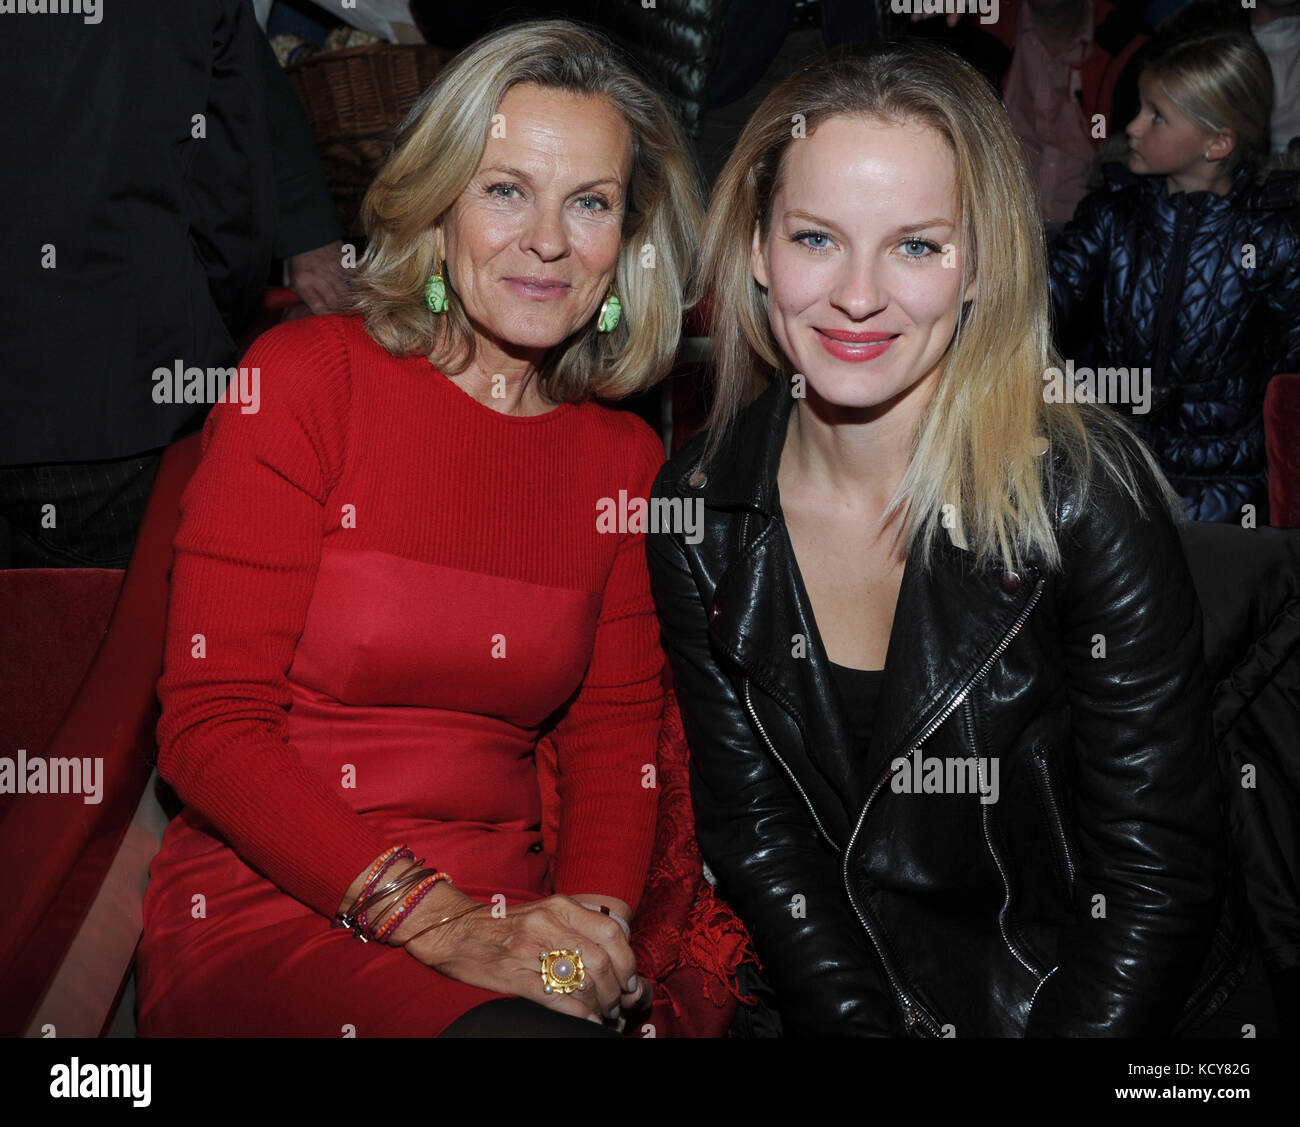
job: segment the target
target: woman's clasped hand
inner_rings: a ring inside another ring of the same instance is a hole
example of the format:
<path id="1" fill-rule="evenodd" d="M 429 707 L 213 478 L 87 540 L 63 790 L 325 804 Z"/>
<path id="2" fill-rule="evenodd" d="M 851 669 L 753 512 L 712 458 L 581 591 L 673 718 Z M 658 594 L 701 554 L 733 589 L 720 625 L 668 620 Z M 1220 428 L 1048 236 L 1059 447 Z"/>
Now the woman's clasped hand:
<path id="1" fill-rule="evenodd" d="M 615 1020 L 637 1010 L 646 998 L 645 984 L 637 978 L 634 954 L 619 924 L 612 917 L 586 907 L 566 895 L 507 907 L 485 904 L 473 911 L 474 901 L 445 882 L 436 887 L 394 932 L 393 942 L 404 947 L 414 958 L 448 976 L 481 988 L 528 999 L 570 1016 L 596 1021 Z M 541 971 L 541 956 L 551 952 L 573 952 L 580 961 L 581 987 L 566 993 L 557 988 L 547 993 Z M 462 914 L 445 924 L 419 934 L 438 920 Z"/>

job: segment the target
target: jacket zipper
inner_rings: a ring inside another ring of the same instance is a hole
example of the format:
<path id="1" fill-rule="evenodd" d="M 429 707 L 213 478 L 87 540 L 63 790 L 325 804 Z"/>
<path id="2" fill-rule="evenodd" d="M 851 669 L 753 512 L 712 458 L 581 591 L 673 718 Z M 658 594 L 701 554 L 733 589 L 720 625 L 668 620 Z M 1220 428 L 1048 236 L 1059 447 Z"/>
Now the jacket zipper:
<path id="1" fill-rule="evenodd" d="M 842 875 L 851 905 L 874 947 L 902 1010 L 905 1025 L 909 1030 L 918 1025 L 930 1036 L 942 1037 L 940 1024 L 907 994 L 899 976 L 886 957 L 879 938 L 872 928 L 863 909 L 854 895 L 848 870 L 851 853 L 868 810 L 883 787 L 901 767 L 891 767 L 875 785 L 867 799 L 843 856 Z M 963 689 L 938 718 L 920 737 L 913 749 L 919 748 L 947 717 L 964 696 Z"/>
<path id="2" fill-rule="evenodd" d="M 852 886 L 849 869 L 852 853 L 870 807 L 885 784 L 901 768 L 891 766 L 879 780 L 866 800 L 843 856 L 842 876 L 850 902 L 861 924 L 871 940 L 902 1006 L 905 1025 L 909 1028 L 919 1025 L 931 1036 L 942 1037 L 942 1030 L 938 1022 L 907 994 L 898 975 L 884 954 L 881 943 L 872 928 Z M 972 677 L 949 701 L 904 756 L 895 758 L 904 758 L 916 752 L 924 743 L 966 699 L 970 691 L 988 671 L 1010 644 L 1023 625 L 1042 594 L 1044 583 L 1040 580 L 1029 600 L 998 645 Z"/>
<path id="3" fill-rule="evenodd" d="M 778 753 L 768 736 L 752 704 L 750 681 L 747 676 L 743 682 L 743 692 L 746 708 L 769 753 L 781 767 L 806 804 L 820 834 L 836 853 L 840 852 L 839 848 L 827 832 L 818 816 L 810 799 L 794 774 Z"/>
<path id="4" fill-rule="evenodd" d="M 1006 925 L 1006 919 L 1011 903 L 1011 888 L 1003 861 L 993 842 L 989 819 L 989 804 L 982 802 L 981 819 L 985 842 L 999 872 L 1004 888 L 1004 901 L 998 915 L 999 928 L 1005 944 L 1011 954 L 1037 979 L 1042 980 L 1043 974 L 1011 940 Z M 979 757 L 969 697 L 964 712 L 966 732 L 979 775 L 981 794 L 986 790 L 983 767 Z"/>
<path id="5" fill-rule="evenodd" d="M 1189 229 L 1194 218 L 1193 204 L 1182 198 L 1174 197 L 1173 204 L 1176 214 L 1169 266 L 1167 276 L 1169 280 L 1157 311 L 1152 351 L 1155 362 L 1152 385 L 1158 387 L 1164 384 L 1168 353 L 1167 340 L 1173 327 L 1175 313 L 1181 305 L 1186 276 L 1186 266 L 1190 251 L 1191 233 Z"/>
<path id="6" fill-rule="evenodd" d="M 1058 802 L 1052 787 L 1048 764 L 1045 755 L 1035 752 L 1030 758 L 1040 778 L 1043 800 L 1046 807 L 1051 828 L 1055 836 L 1061 856 L 1062 867 L 1065 873 L 1068 885 L 1067 891 L 1072 897 L 1075 879 L 1075 867 L 1070 853 Z"/>
<path id="7" fill-rule="evenodd" d="M 903 1011 L 904 1021 L 909 1030 L 919 1023 L 930 1036 L 942 1037 L 942 1031 L 938 1023 L 910 998 L 902 988 L 898 977 L 882 952 L 881 945 L 849 890 L 850 900 L 858 917 L 879 957 Z M 841 851 L 825 829 L 809 797 L 793 772 L 779 754 L 758 717 L 752 702 L 750 677 L 744 677 L 743 682 L 743 694 L 747 711 L 769 753 L 782 768 L 805 803 L 820 834 L 837 854 Z M 749 517 L 747 512 L 742 519 L 741 542 L 747 546 Z M 868 807 L 883 784 L 895 771 L 891 770 L 877 784 L 867 802 Z M 846 887 L 848 886 L 847 873 L 848 853 L 844 852 L 844 868 Z M 937 726 L 940 721 L 931 726 L 930 732 Z"/>
<path id="8" fill-rule="evenodd" d="M 742 690 L 747 711 L 769 753 L 781 767 L 807 806 L 819 833 L 837 855 L 841 850 L 826 830 L 821 821 L 809 797 L 793 772 L 777 752 L 773 743 L 768 736 L 752 704 L 750 679 L 747 675 L 743 680 Z M 750 546 L 748 532 L 750 513 L 746 512 L 742 517 L 741 534 L 742 551 L 748 551 Z"/>

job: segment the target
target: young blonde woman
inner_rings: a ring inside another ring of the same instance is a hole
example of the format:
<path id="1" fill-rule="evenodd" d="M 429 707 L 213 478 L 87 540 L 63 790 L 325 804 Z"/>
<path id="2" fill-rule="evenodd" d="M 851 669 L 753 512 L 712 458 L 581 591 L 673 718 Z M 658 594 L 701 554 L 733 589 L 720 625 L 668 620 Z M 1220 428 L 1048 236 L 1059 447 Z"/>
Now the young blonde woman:
<path id="1" fill-rule="evenodd" d="M 1200 614 L 1172 515 L 1172 496 L 1143 447 L 1102 407 L 1045 401 L 1044 374 L 1052 365 L 1045 257 L 1030 179 L 1004 112 L 975 71 L 945 51 L 913 42 L 832 55 L 791 77 L 756 110 L 716 188 L 703 232 L 700 288 L 713 294 L 718 384 L 710 430 L 671 459 L 656 481 L 656 496 L 702 500 L 704 536 L 652 535 L 651 575 L 691 746 L 698 839 L 721 892 L 750 928 L 770 993 L 766 1028 L 811 1035 L 1157 1036 L 1200 1026 L 1221 1005 L 1243 968 L 1224 910 L 1226 837 L 1206 709 Z"/>

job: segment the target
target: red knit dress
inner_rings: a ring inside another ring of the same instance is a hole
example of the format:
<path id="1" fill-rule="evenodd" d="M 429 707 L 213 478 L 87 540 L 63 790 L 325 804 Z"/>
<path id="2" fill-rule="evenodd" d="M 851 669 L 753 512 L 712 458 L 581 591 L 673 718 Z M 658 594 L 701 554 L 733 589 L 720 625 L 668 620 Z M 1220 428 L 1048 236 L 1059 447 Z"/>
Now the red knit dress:
<path id="1" fill-rule="evenodd" d="M 647 495 L 664 451 L 650 428 L 635 416 L 593 403 L 562 406 L 538 417 L 507 417 L 476 401 L 420 357 L 395 360 L 366 334 L 359 316 L 327 316 L 285 324 L 259 338 L 242 363 L 260 369 L 260 409 L 218 404 L 204 427 L 204 458 L 184 493 L 170 598 L 158 737 L 159 771 L 185 802 L 152 865 L 136 974 L 141 1035 L 391 1036 L 437 1034 L 464 1012 L 498 995 L 444 977 L 396 947 L 360 943 L 330 921 L 351 882 L 388 846 L 405 843 L 476 899 L 503 893 L 508 904 L 557 893 L 605 894 L 638 904 L 653 841 L 656 791 L 643 785 L 662 717 L 662 660 L 641 535 L 597 531 L 600 499 Z M 555 857 L 542 853 L 535 741 L 552 729 L 558 759 L 560 812 Z"/>

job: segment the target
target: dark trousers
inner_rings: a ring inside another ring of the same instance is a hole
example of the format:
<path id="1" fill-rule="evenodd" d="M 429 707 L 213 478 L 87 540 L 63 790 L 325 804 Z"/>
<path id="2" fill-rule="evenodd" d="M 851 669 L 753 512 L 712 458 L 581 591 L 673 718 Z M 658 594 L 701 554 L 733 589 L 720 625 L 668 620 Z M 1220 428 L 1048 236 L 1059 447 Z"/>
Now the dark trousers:
<path id="1" fill-rule="evenodd" d="M 159 449 L 120 460 L 9 466 L 0 466 L 0 568 L 126 568 L 132 552 L 162 453 Z"/>

